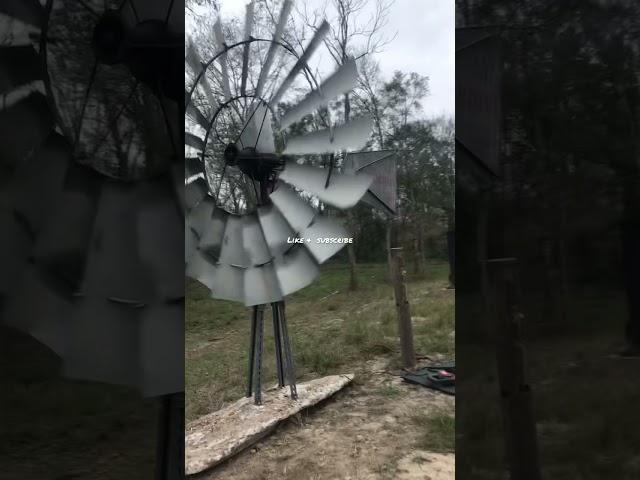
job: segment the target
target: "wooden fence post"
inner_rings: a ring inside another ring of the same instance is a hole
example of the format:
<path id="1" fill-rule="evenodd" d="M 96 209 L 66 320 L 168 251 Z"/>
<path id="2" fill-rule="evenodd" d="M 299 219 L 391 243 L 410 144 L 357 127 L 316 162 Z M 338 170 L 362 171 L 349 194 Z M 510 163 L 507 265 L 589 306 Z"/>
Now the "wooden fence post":
<path id="1" fill-rule="evenodd" d="M 529 384 L 525 350 L 521 337 L 521 324 L 523 315 L 520 310 L 520 288 L 516 268 L 516 260 L 511 258 L 489 260 L 490 271 L 492 279 L 494 331 L 496 339 L 496 354 L 498 375 L 505 429 L 505 446 L 512 480 L 541 480 L 539 461 L 536 425 L 533 409 L 533 401 L 531 388 Z"/>
<path id="2" fill-rule="evenodd" d="M 400 248 L 392 249 L 393 253 L 392 258 L 393 271 L 392 276 L 398 321 L 398 330 L 400 338 L 401 355 L 403 367 L 409 369 L 415 367 L 416 361 L 413 340 L 411 317 L 409 303 L 407 299 L 405 281 L 404 264 Z"/>

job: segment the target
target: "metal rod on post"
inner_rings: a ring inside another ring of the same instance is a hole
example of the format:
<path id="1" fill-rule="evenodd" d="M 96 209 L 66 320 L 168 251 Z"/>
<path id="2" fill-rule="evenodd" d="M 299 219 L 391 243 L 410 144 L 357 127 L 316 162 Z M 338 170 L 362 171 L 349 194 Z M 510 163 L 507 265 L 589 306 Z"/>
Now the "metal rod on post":
<path id="1" fill-rule="evenodd" d="M 256 308 L 256 332 L 255 339 L 254 378 L 254 397 L 256 405 L 262 405 L 262 385 L 262 367 L 263 345 L 264 323 L 264 305 L 258 305 Z"/>
<path id="2" fill-rule="evenodd" d="M 520 334 L 522 317 L 519 305 L 520 290 L 516 270 L 516 259 L 511 258 L 489 260 L 490 272 L 492 277 L 493 303 L 493 315 L 495 320 L 497 365 L 505 430 L 506 449 L 510 468 L 511 478 L 515 480 L 540 480 L 541 476 L 538 452 L 537 434 L 533 406 L 532 392 L 528 380 L 525 350 Z"/>
<path id="3" fill-rule="evenodd" d="M 280 317 L 278 303 L 276 302 L 271 304 L 272 308 L 272 315 L 274 335 L 277 373 L 279 389 L 285 386 L 284 370 L 283 366 L 282 347 L 280 323 Z"/>
<path id="4" fill-rule="evenodd" d="M 257 320 L 257 306 L 252 307 L 251 322 L 250 345 L 249 353 L 248 372 L 248 381 L 247 388 L 246 397 L 251 397 L 253 390 L 253 372 L 255 355 L 255 351 Z"/>
<path id="5" fill-rule="evenodd" d="M 280 326 L 284 343 L 285 363 L 285 368 L 286 378 L 290 387 L 291 399 L 298 399 L 295 374 L 295 367 L 286 320 L 284 302 L 282 301 L 278 303 Z"/>
<path id="6" fill-rule="evenodd" d="M 414 368 L 416 363 L 413 340 L 412 325 L 409 303 L 407 298 L 406 291 L 404 269 L 404 264 L 401 251 L 403 247 L 392 248 L 392 279 L 394 290 L 398 321 L 398 331 L 400 338 L 401 355 L 404 368 L 409 369 Z"/>
<path id="7" fill-rule="evenodd" d="M 160 407 L 159 410 L 156 455 L 156 461 L 155 480 L 173 480 L 184 479 L 185 474 L 184 465 L 184 392 L 164 395 L 159 398 Z"/>

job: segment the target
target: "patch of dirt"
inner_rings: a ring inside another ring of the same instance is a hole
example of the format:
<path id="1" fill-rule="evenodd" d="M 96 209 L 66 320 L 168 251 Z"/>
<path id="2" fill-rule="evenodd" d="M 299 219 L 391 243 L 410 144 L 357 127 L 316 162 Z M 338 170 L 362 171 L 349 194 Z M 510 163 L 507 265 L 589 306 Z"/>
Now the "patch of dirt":
<path id="1" fill-rule="evenodd" d="M 444 408 L 454 413 L 455 398 L 404 382 L 400 377 L 387 373 L 389 361 L 386 357 L 365 363 L 358 371 L 353 384 L 313 410 L 305 412 L 284 423 L 271 435 L 218 467 L 190 478 L 201 480 L 316 479 L 321 480 L 412 479 L 454 480 L 454 456 L 430 453 L 417 448 L 422 432 L 414 420 L 416 414 Z"/>

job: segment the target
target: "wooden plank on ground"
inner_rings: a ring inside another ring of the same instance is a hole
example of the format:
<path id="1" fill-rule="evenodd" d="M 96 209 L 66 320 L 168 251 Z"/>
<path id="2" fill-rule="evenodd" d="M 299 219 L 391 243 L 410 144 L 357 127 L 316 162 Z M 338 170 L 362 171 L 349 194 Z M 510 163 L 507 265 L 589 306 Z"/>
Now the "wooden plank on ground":
<path id="1" fill-rule="evenodd" d="M 243 398 L 224 408 L 195 420 L 187 425 L 185 435 L 185 469 L 187 475 L 192 475 L 213 467 L 248 447 L 268 434 L 283 420 L 326 399 L 341 389 L 353 380 L 353 374 L 329 376 L 303 383 L 297 385 L 298 400 L 291 400 L 289 396 L 289 388 L 273 388 L 263 392 L 263 404 L 257 407 L 253 402 L 253 398 Z"/>

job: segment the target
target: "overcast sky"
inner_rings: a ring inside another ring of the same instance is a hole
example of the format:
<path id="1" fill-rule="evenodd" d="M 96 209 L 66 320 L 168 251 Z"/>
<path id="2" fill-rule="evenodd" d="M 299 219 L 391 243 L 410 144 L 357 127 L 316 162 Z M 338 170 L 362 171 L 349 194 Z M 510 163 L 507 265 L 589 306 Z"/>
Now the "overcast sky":
<path id="1" fill-rule="evenodd" d="M 455 2 L 451 0 L 395 0 L 386 30 L 389 37 L 397 32 L 397 36 L 393 42 L 386 46 L 385 51 L 376 56 L 385 77 L 389 78 L 395 69 L 405 72 L 417 72 L 430 78 L 430 95 L 423 103 L 426 116 L 445 114 L 453 116 L 455 112 L 455 100 L 454 86 L 455 72 L 454 68 L 455 51 L 454 36 Z M 223 17 L 244 16 L 244 9 L 249 0 L 221 0 L 221 13 Z M 306 0 L 308 7 L 312 8 L 317 0 Z"/>

